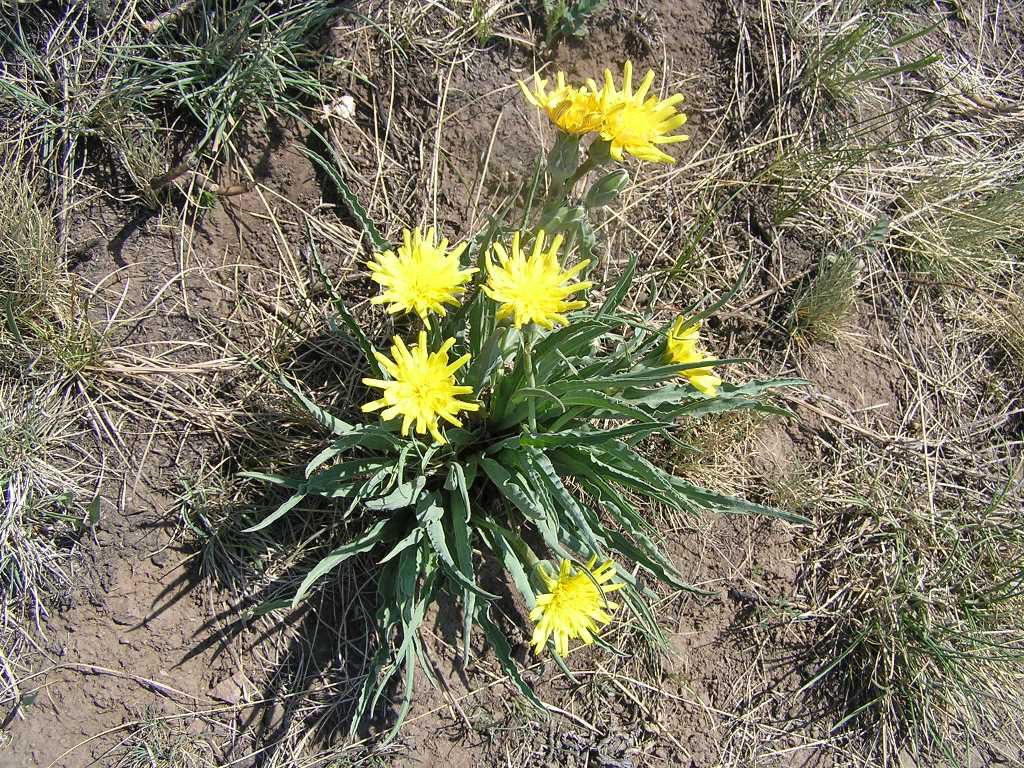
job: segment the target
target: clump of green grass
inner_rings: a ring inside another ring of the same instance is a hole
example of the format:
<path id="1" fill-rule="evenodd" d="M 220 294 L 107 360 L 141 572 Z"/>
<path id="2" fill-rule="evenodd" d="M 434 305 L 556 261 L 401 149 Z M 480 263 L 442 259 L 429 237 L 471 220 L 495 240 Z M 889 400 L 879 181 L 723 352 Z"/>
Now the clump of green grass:
<path id="1" fill-rule="evenodd" d="M 255 114 L 262 122 L 285 117 L 303 119 L 305 111 L 303 105 L 328 100 L 328 88 L 317 76 L 317 63 L 324 57 L 315 47 L 314 37 L 337 13 L 336 4 L 327 0 L 302 0 L 290 3 L 244 0 L 226 3 L 222 0 L 201 0 L 174 22 L 163 27 L 153 38 L 137 46 L 133 74 L 144 85 L 147 100 L 187 112 L 204 131 L 197 146 L 213 155 L 232 148 L 236 132 L 252 126 L 246 125 Z"/>
<path id="2" fill-rule="evenodd" d="M 985 160 L 992 164 L 997 158 L 980 158 L 972 173 L 963 162 L 963 173 L 930 178 L 907 188 L 902 205 L 907 210 L 899 228 L 906 239 L 907 258 L 913 268 L 941 279 L 968 280 L 1005 271 L 1021 256 L 1024 239 L 1024 183 L 1000 183 L 1000 171 L 991 167 L 985 168 Z"/>
<path id="3" fill-rule="evenodd" d="M 994 735 L 1018 740 L 1024 735 L 1024 719 L 1017 705 L 1024 693 L 1024 526 L 1016 500 L 999 495 L 989 500 L 966 488 L 929 486 L 923 473 L 882 458 L 873 460 L 863 452 L 845 461 L 858 467 L 854 483 L 821 509 L 805 582 L 823 632 L 818 650 L 823 661 L 815 681 L 831 701 L 846 701 L 846 713 L 837 726 L 859 725 L 871 752 L 888 765 L 904 751 L 918 759 L 955 765 L 963 764 Z"/>
<path id="4" fill-rule="evenodd" d="M 66 206 L 85 169 L 87 145 L 92 142 L 111 144 L 113 160 L 123 162 L 131 175 L 145 175 L 147 167 L 161 164 L 154 125 L 145 116 L 145 98 L 141 82 L 126 76 L 138 3 L 133 1 L 118 8 L 120 12 L 100 17 L 89 3 L 73 4 L 58 12 L 42 4 L 18 5 L 12 12 L 0 15 L 0 44 L 5 49 L 7 63 L 0 87 L 0 125 L 4 130 L 3 142 L 10 151 L 15 143 L 29 149 L 35 163 L 49 171 L 49 182 L 61 191 L 61 204 Z"/>
<path id="5" fill-rule="evenodd" d="M 823 255 L 816 274 L 798 292 L 793 304 L 790 325 L 791 334 L 799 341 L 834 341 L 839 337 L 845 320 L 856 298 L 855 290 L 858 278 L 858 259 L 854 254 L 848 252 L 835 255 Z"/>
<path id="6" fill-rule="evenodd" d="M 42 200 L 36 186 L 15 160 L 0 165 L 0 354 L 0 367 L 17 361 L 30 362 L 37 369 L 48 364 L 68 374 L 76 374 L 95 361 L 100 349 L 100 336 L 88 321 L 85 300 L 67 271 L 66 265 L 58 250 L 53 211 Z"/>
<path id="7" fill-rule="evenodd" d="M 885 98 L 890 91 L 892 79 L 913 75 L 941 59 L 937 51 L 921 50 L 921 43 L 932 27 L 907 25 L 905 14 L 894 13 L 878 3 L 860 2 L 827 5 L 796 2 L 784 3 L 787 25 L 794 40 L 805 53 L 798 81 L 804 94 L 813 102 L 823 94 L 834 104 L 842 104 L 857 109 L 870 102 Z"/>
<path id="8" fill-rule="evenodd" d="M 71 587 L 77 539 L 99 520 L 100 503 L 91 490 L 97 482 L 93 475 L 94 460 L 73 448 L 83 437 L 72 428 L 75 423 L 73 403 L 58 381 L 28 383 L 0 378 L 0 660 L 5 668 L 0 678 L 0 700 L 20 706 L 32 700 L 17 683 L 24 669 L 22 658 L 36 646 L 32 638 L 44 633 L 42 620 L 50 606 L 59 602 Z"/>
<path id="9" fill-rule="evenodd" d="M 0 88 L 0 126 L 8 137 L 0 141 L 8 150 L 25 149 L 37 166 L 47 171 L 46 182 L 59 193 L 62 212 L 69 209 L 91 161 L 106 160 L 129 180 L 133 195 L 155 207 L 158 182 L 178 160 L 169 148 L 178 145 L 187 157 L 219 162 L 234 154 L 237 136 L 279 118 L 305 119 L 306 110 L 327 100 L 328 88 L 318 76 L 323 55 L 317 50 L 315 37 L 338 12 L 336 3 L 320 0 L 285 2 L 254 0 L 201 0 L 179 4 L 153 16 L 163 4 L 126 0 L 102 12 L 97 3 L 79 3 L 58 11 L 45 4 L 20 5 L 0 18 L 0 41 L 8 61 Z M 117 179 L 93 190 L 106 195 L 118 195 Z"/>
<path id="10" fill-rule="evenodd" d="M 562 39 L 583 39 L 589 31 L 588 24 L 592 16 L 604 7 L 606 0 L 542 0 L 544 20 L 545 45 L 550 47 Z"/>
<path id="11" fill-rule="evenodd" d="M 117 760 L 110 764 L 115 768 L 212 768 L 217 764 L 214 753 L 209 744 L 198 738 L 185 727 L 152 717 L 131 734 L 111 756 Z"/>

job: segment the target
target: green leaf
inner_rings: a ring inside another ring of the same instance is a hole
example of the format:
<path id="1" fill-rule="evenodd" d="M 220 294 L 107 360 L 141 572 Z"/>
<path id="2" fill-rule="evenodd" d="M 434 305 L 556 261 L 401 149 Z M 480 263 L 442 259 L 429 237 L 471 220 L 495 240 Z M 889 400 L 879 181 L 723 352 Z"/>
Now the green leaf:
<path id="1" fill-rule="evenodd" d="M 561 507 L 569 516 L 575 525 L 575 533 L 579 534 L 590 549 L 589 554 L 601 556 L 604 551 L 604 543 L 592 529 L 587 519 L 587 514 L 581 506 L 564 485 L 558 473 L 547 456 L 542 452 L 536 449 L 527 449 L 527 455 L 531 464 L 539 469 L 543 479 Z"/>
<path id="2" fill-rule="evenodd" d="M 380 428 L 378 425 L 360 425 L 352 428 L 350 433 L 342 435 L 313 458 L 307 465 L 305 472 L 307 478 L 317 469 L 331 459 L 349 449 L 357 447 L 365 450 L 384 451 L 395 449 L 404 442 L 396 435 Z"/>
<path id="3" fill-rule="evenodd" d="M 524 514 L 528 518 L 536 521 L 547 517 L 546 511 L 537 498 L 523 487 L 513 481 L 511 473 L 499 463 L 487 457 L 481 457 L 480 465 L 491 482 L 503 496 Z"/>
<path id="4" fill-rule="evenodd" d="M 421 475 L 417 475 L 412 480 L 399 484 L 386 496 L 365 501 L 364 505 L 372 511 L 392 511 L 411 507 L 416 504 L 421 495 L 427 480 Z"/>
<path id="5" fill-rule="evenodd" d="M 371 699 L 376 700 L 375 692 L 380 693 L 387 681 L 378 682 L 391 651 L 391 647 L 386 643 L 382 643 L 370 661 L 366 676 L 360 689 L 359 695 L 357 699 L 349 729 L 349 739 L 353 741 L 368 709 Z"/>
<path id="6" fill-rule="evenodd" d="M 522 596 L 528 610 L 532 610 L 536 604 L 536 596 L 528 574 L 529 566 L 523 563 L 516 550 L 527 548 L 525 542 L 513 533 L 490 520 L 486 529 L 489 534 L 491 550 L 501 558 L 506 570 L 511 576 L 516 587 Z"/>
<path id="7" fill-rule="evenodd" d="M 719 493 L 695 486 L 677 477 L 670 476 L 674 491 L 699 506 L 721 512 L 735 514 L 754 514 L 781 519 L 795 524 L 808 524 L 810 520 L 800 515 L 759 504 L 728 495 Z"/>
<path id="8" fill-rule="evenodd" d="M 244 471 L 239 473 L 240 477 L 254 479 L 289 488 L 296 489 L 303 485 L 303 481 L 291 476 L 264 473 L 251 471 Z"/>
<path id="9" fill-rule="evenodd" d="M 305 482 L 301 489 L 307 493 L 330 497 L 349 496 L 353 490 L 353 484 L 373 473 L 392 464 L 394 460 L 383 457 L 366 457 L 344 461 L 317 472 Z"/>
<path id="10" fill-rule="evenodd" d="M 338 162 L 332 162 L 313 150 L 300 146 L 300 152 L 323 171 L 331 180 L 353 216 L 361 225 L 365 234 L 369 237 L 374 249 L 378 251 L 390 250 L 392 246 L 380 233 L 359 200 L 349 187 L 342 174 Z M 324 146 L 331 147 L 331 143 L 314 130 Z"/>
<path id="11" fill-rule="evenodd" d="M 371 373 L 378 377 L 382 377 L 384 373 L 373 353 L 374 348 L 360 325 L 352 315 L 341 299 L 333 300 L 333 305 L 343 325 L 359 347 L 369 367 Z M 337 330 L 337 326 L 332 320 L 330 324 L 332 330 Z"/>
<path id="12" fill-rule="evenodd" d="M 527 699 L 537 708 L 543 710 L 543 705 L 529 685 L 523 680 L 517 664 L 512 660 L 510 646 L 505 635 L 490 618 L 487 612 L 487 608 L 482 606 L 478 611 L 477 618 L 503 670 Z"/>
<path id="13" fill-rule="evenodd" d="M 249 533 L 261 530 L 265 528 L 283 516 L 305 498 L 307 494 L 304 492 L 297 492 L 283 503 L 272 513 L 266 517 L 259 523 L 253 526 L 243 529 L 242 533 Z"/>
<path id="14" fill-rule="evenodd" d="M 555 448 L 567 446 L 592 445 L 601 443 L 621 437 L 639 436 L 644 437 L 672 426 L 670 422 L 654 422 L 633 424 L 607 430 L 592 431 L 588 430 L 569 430 L 553 433 L 547 433 L 534 435 L 524 434 L 520 436 L 521 445 L 545 448 Z"/>
<path id="15" fill-rule="evenodd" d="M 451 466 L 448 481 L 453 492 L 451 496 L 451 520 L 452 536 L 455 543 L 455 554 L 458 567 L 467 579 L 475 583 L 472 549 L 469 539 L 469 522 L 471 511 L 467 480 L 462 466 L 454 461 Z M 476 594 L 472 591 L 467 591 L 464 596 L 463 605 L 463 661 L 468 661 L 472 629 L 472 621 L 476 606 Z"/>
<path id="16" fill-rule="evenodd" d="M 423 529 L 418 526 L 414 528 L 393 547 L 377 564 L 382 565 L 390 561 L 395 557 L 401 554 L 409 547 L 419 543 L 423 536 Z"/>
<path id="17" fill-rule="evenodd" d="M 300 390 L 282 376 L 279 380 L 282 387 L 292 395 L 320 425 L 329 431 L 337 435 L 343 435 L 349 433 L 354 427 L 319 407 Z"/>
<path id="18" fill-rule="evenodd" d="M 543 395 L 546 400 L 553 401 L 559 406 L 560 412 L 566 412 L 566 406 L 585 406 L 591 410 L 590 418 L 600 414 L 607 414 L 617 418 L 650 421 L 651 417 L 644 411 L 619 398 L 591 388 L 585 382 L 573 382 L 573 387 L 564 387 L 565 391 L 557 395 L 542 389 L 523 389 L 516 393 L 516 399 L 537 398 Z M 541 405 L 537 407 L 544 412 L 550 410 Z M 588 418 L 581 415 L 581 420 Z"/>
<path id="19" fill-rule="evenodd" d="M 464 588 L 477 595 L 489 600 L 494 600 L 498 597 L 482 589 L 474 582 L 471 569 L 468 575 L 455 563 L 447 543 L 444 524 L 444 510 L 438 503 L 438 496 L 434 493 L 428 493 L 421 497 L 417 504 L 416 513 L 421 525 L 424 529 L 431 546 L 441 560 L 442 566 L 451 578 Z"/>
<path id="20" fill-rule="evenodd" d="M 318 579 L 345 561 L 353 556 L 370 550 L 382 541 L 387 520 L 381 520 L 376 523 L 361 537 L 339 547 L 323 558 L 306 576 L 292 600 L 293 607 L 298 604 Z"/>
<path id="21" fill-rule="evenodd" d="M 292 600 L 289 598 L 279 598 L 265 601 L 250 609 L 246 614 L 249 619 L 258 618 L 276 611 L 292 607 Z"/>
<path id="22" fill-rule="evenodd" d="M 625 297 L 627 293 L 633 286 L 633 279 L 635 275 L 638 259 L 635 251 L 631 253 L 629 261 L 626 268 L 597 312 L 597 316 L 607 315 L 615 312 Z"/>

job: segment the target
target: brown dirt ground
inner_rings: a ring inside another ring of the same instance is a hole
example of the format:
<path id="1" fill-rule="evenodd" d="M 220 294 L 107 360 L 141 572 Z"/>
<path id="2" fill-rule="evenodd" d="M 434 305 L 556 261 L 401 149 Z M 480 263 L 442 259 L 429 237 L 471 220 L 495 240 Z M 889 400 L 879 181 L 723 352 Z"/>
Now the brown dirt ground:
<path id="1" fill-rule="evenodd" d="M 606 662 L 583 653 L 578 668 L 593 671 L 611 663 L 619 671 L 592 685 L 588 676 L 571 683 L 550 662 L 530 672 L 544 698 L 577 715 L 549 727 L 530 719 L 486 659 L 466 674 L 455 663 L 443 617 L 435 617 L 433 651 L 461 712 L 441 692 L 421 683 L 394 765 L 501 765 L 512 759 L 525 766 L 712 765 L 753 752 L 756 740 L 775 728 L 777 765 L 829 764 L 829 756 L 813 751 L 813 717 L 794 695 L 809 671 L 800 664 L 801 638 L 774 635 L 770 616 L 793 598 L 799 555 L 792 528 L 753 520 L 681 520 L 668 516 L 665 535 L 680 571 L 715 596 L 668 596 L 659 609 L 670 644 L 666 658 L 652 665 L 643 655 Z M 149 715 L 180 715 L 190 734 L 215 746 L 216 765 L 268 766 L 275 733 L 303 714 L 287 703 L 257 703 L 282 690 L 270 684 L 262 646 L 280 649 L 289 628 L 283 620 L 263 638 L 227 633 L 220 612 L 232 604 L 222 585 L 196 577 L 196 551 L 183 543 L 170 513 L 182 467 L 194 467 L 229 447 L 208 436 L 209 424 L 187 424 L 174 403 L 189 400 L 168 374 L 137 383 L 131 411 L 114 411 L 123 459 L 108 481 L 103 515 L 83 571 L 83 585 L 70 607 L 48 618 L 38 660 L 40 695 L 23 719 L 15 719 L 3 766 L 110 766 L 111 751 L 131 733 L 130 724 Z M 359 193 L 378 222 L 387 208 L 395 212 L 390 229 L 435 209 L 439 224 L 459 236 L 471 231 L 500 189 L 477 192 L 474 183 L 485 148 L 494 145 L 490 163 L 512 180 L 527 172 L 544 127 L 509 84 L 532 68 L 523 50 L 501 43 L 441 72 L 448 79 L 436 201 L 421 180 L 432 159 L 439 80 L 432 69 L 410 65 L 392 91 L 384 62 L 363 41 L 347 38 L 343 24 L 338 29 L 337 52 L 355 59 L 375 87 L 357 92 L 359 132 L 347 137 L 346 150 Z M 140 321 L 111 331 L 138 354 L 158 358 L 174 369 L 220 358 L 207 349 L 208 319 L 230 318 L 242 299 L 229 280 L 213 279 L 225 265 L 256 264 L 272 272 L 283 268 L 284 255 L 258 190 L 221 200 L 197 224 L 189 243 L 175 221 L 155 216 L 128 227 L 132 213 L 102 207 L 77 222 L 83 236 L 99 230 L 112 244 L 84 255 L 74 274 Z M 716 2 L 666 0 L 645 5 L 642 25 L 622 10 L 596 28 L 582 45 L 562 46 L 553 62 L 572 75 L 595 75 L 627 49 L 642 67 L 664 68 L 686 84 L 693 137 L 700 137 L 706 118 L 730 75 L 724 9 Z M 311 164 L 296 151 L 305 137 L 287 132 L 253 161 L 260 183 L 283 197 L 272 201 L 290 237 L 302 234 L 287 199 L 310 211 L 321 203 L 321 188 Z M 863 354 L 853 351 L 808 364 L 806 372 L 818 391 L 857 408 L 900 409 L 883 358 L 862 366 Z M 813 424 L 760 426 L 755 442 L 764 458 L 755 470 L 771 480 L 795 454 L 813 462 Z M 381 135 L 389 121 L 403 121 L 403 130 L 391 133 L 382 189 L 369 188 L 379 159 L 368 136 Z M 624 686 L 632 664 L 661 688 L 641 698 Z M 227 388 L 242 364 L 222 358 L 210 375 Z M 360 254 L 339 249 L 325 256 L 334 269 L 352 268 Z M 794 721 L 806 725 L 808 737 L 787 735 Z M 573 702 L 604 701 L 602 708 L 580 710 Z M 865 325 L 866 342 L 886 329 Z M 112 440 L 100 434 L 97 440 L 110 452 Z M 692 140 L 680 151 L 693 152 L 700 142 Z"/>

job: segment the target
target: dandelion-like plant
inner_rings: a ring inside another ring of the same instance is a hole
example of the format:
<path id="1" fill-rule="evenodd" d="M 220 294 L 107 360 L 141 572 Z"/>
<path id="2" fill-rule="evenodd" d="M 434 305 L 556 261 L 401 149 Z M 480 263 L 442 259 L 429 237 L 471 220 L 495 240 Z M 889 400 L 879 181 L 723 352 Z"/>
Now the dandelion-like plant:
<path id="1" fill-rule="evenodd" d="M 435 227 L 429 227 L 424 238 L 418 226 L 411 230 L 403 229 L 403 242 L 396 251 L 390 250 L 377 254 L 367 263 L 372 279 L 385 289 L 370 301 L 374 304 L 386 304 L 388 313 L 415 312 L 430 329 L 429 313 L 446 316 L 446 305 L 457 306 L 465 285 L 476 271 L 476 268 L 460 269 L 460 258 L 468 244 L 462 243 L 449 250 L 449 241 L 444 238 L 438 242 Z"/>
<path id="2" fill-rule="evenodd" d="M 566 313 L 585 307 L 587 302 L 581 299 L 568 299 L 572 295 L 591 288 L 592 282 L 571 282 L 590 263 L 587 259 L 564 271 L 558 257 L 564 236 L 556 235 L 545 251 L 546 232 L 540 229 L 535 238 L 532 249 L 527 256 L 521 247 L 521 232 L 513 234 L 510 254 L 500 242 L 493 243 L 493 251 L 499 261 L 495 264 L 492 260 L 487 267 L 487 283 L 482 287 L 487 296 L 500 304 L 496 317 L 500 320 L 511 317 L 516 328 L 532 323 L 551 330 L 556 324 L 568 325 Z"/>
<path id="3" fill-rule="evenodd" d="M 463 654 L 469 656 L 474 629 L 482 631 L 505 675 L 533 705 L 542 706 L 522 674 L 499 616 L 515 615 L 511 602 L 485 589 L 481 574 L 502 571 L 529 611 L 534 652 L 550 647 L 561 662 L 574 642 L 593 644 L 618 609 L 627 610 L 655 643 L 663 639 L 645 582 L 660 580 L 679 590 L 689 586 L 659 545 L 661 534 L 646 510 L 662 505 L 696 514 L 709 511 L 800 518 L 694 485 L 644 454 L 650 438 L 676 442 L 676 424 L 739 408 L 779 413 L 763 393 L 803 381 L 778 379 L 724 387 L 700 347 L 700 324 L 678 318 L 665 336 L 639 306 L 623 309 L 641 280 L 635 253 L 613 283 L 602 286 L 600 305 L 592 308 L 583 294 L 594 286 L 582 273 L 594 264 L 600 232 L 590 224 L 593 211 L 612 205 L 629 183 L 622 167 L 588 182 L 589 172 L 628 155 L 656 161 L 670 160 L 659 147 L 686 138 L 670 134 L 686 119 L 675 111 L 681 97 L 649 98 L 654 75 L 648 73 L 635 91 L 628 61 L 621 91 L 607 72 L 604 84 L 571 85 L 559 74 L 552 85 L 537 76 L 525 97 L 544 110 L 559 131 L 529 191 L 509 201 L 463 244 L 450 249 L 433 229 L 406 231 L 401 246 L 388 251 L 372 222 L 359 219 L 381 251 L 369 262 L 372 278 L 384 288 L 373 303 L 386 305 L 390 315 L 415 314 L 424 322 L 411 325 L 397 316 L 390 358 L 377 350 L 340 295 L 333 297 L 344 327 L 379 371 L 362 380 L 375 393 L 361 409 L 381 416 L 351 425 L 293 389 L 296 399 L 332 436 L 299 477 L 253 474 L 292 490 L 286 502 L 248 530 L 264 529 L 310 496 L 323 496 L 352 538 L 332 547 L 303 579 L 291 603 L 297 606 L 320 579 L 353 554 L 368 553 L 377 566 L 377 645 L 351 726 L 354 731 L 399 670 L 404 670 L 403 696 L 391 737 L 411 705 L 417 667 L 425 655 L 420 629 L 439 593 L 453 594 L 462 608 Z M 468 252 L 478 269 L 460 266 Z M 581 138 L 593 134 L 582 158 Z"/>
<path id="4" fill-rule="evenodd" d="M 609 153 L 617 161 L 622 161 L 624 152 L 640 159 L 653 162 L 674 163 L 675 159 L 660 149 L 660 145 L 682 142 L 688 139 L 688 135 L 670 133 L 686 123 L 686 115 L 678 111 L 677 105 L 684 100 L 683 94 L 675 94 L 664 100 L 648 95 L 654 80 L 654 72 L 649 70 L 637 89 L 633 90 L 631 60 L 624 63 L 622 91 L 617 89 L 611 71 L 605 69 L 603 86 L 599 89 L 593 80 L 587 84 L 595 94 L 602 114 L 601 137 L 610 142 Z"/>
<path id="5" fill-rule="evenodd" d="M 683 317 L 677 317 L 667 335 L 666 356 L 670 363 L 679 365 L 699 363 L 714 358 L 705 354 L 699 347 L 699 339 L 700 323 L 687 324 Z M 716 396 L 723 380 L 715 374 L 710 366 L 683 369 L 679 375 L 686 378 L 691 385 L 706 395 Z"/>
<path id="6" fill-rule="evenodd" d="M 470 360 L 469 354 L 465 354 L 449 364 L 448 353 L 455 343 L 454 337 L 446 340 L 437 352 L 428 353 L 426 331 L 420 331 L 418 343 L 409 350 L 399 336 L 394 337 L 391 350 L 392 360 L 375 350 L 374 355 L 381 367 L 392 376 L 391 380 L 364 378 L 362 384 L 383 390 L 383 396 L 362 406 L 364 413 L 384 409 L 380 415 L 385 421 L 402 416 L 401 433 L 408 436 L 413 423 L 417 434 L 430 434 L 437 443 L 446 443 L 445 439 L 439 427 L 441 419 L 459 428 L 463 423 L 455 416 L 461 411 L 477 411 L 479 404 L 459 400 L 458 396 L 472 393 L 473 387 L 456 385 L 454 374 Z"/>
<path id="7" fill-rule="evenodd" d="M 555 652 L 562 657 L 568 655 L 570 639 L 580 639 L 586 644 L 592 644 L 601 627 L 612 621 L 610 614 L 618 608 L 618 604 L 608 600 L 607 595 L 624 587 L 624 583 L 612 581 L 616 575 L 613 561 L 606 561 L 596 568 L 597 556 L 592 556 L 584 568 L 575 572 L 570 561 L 563 558 L 557 577 L 553 577 L 541 568 L 540 573 L 548 591 L 536 597 L 536 606 L 530 614 L 530 620 L 537 622 L 530 643 L 538 655 L 546 645 L 549 638 L 553 638 Z"/>

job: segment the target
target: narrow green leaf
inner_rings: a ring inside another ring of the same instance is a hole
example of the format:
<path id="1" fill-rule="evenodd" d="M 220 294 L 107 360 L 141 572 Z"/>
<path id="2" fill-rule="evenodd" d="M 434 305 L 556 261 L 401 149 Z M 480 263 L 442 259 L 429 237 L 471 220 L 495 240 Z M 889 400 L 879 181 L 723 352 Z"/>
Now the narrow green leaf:
<path id="1" fill-rule="evenodd" d="M 480 465 L 487 477 L 500 493 L 528 518 L 534 520 L 539 520 L 546 517 L 546 512 L 536 497 L 531 494 L 513 480 L 509 471 L 499 463 L 487 457 L 481 457 Z"/>
<path id="2" fill-rule="evenodd" d="M 363 504 L 372 511 L 392 511 L 411 507 L 416 504 L 422 493 L 427 479 L 421 475 L 416 475 L 413 480 L 398 484 L 387 496 L 379 498 L 366 500 Z"/>
<path id="3" fill-rule="evenodd" d="M 471 545 L 469 539 L 469 522 L 471 511 L 467 482 L 464 470 L 458 462 L 452 462 L 448 481 L 452 487 L 451 504 L 451 525 L 457 566 L 469 581 L 476 584 Z M 472 619 L 475 612 L 476 594 L 468 590 L 464 595 L 463 604 L 463 661 L 468 660 L 472 628 Z"/>
<path id="4" fill-rule="evenodd" d="M 477 619 L 494 651 L 503 670 L 527 699 L 537 708 L 543 710 L 543 705 L 529 685 L 524 681 L 517 665 L 512 659 L 510 645 L 505 635 L 490 618 L 487 612 L 487 608 L 482 606 L 478 611 Z"/>
<path id="5" fill-rule="evenodd" d="M 589 548 L 589 554 L 600 556 L 604 553 L 604 543 L 592 529 L 587 519 L 587 514 L 581 506 L 564 485 L 561 478 L 549 459 L 544 453 L 536 449 L 527 449 L 527 455 L 531 464 L 539 470 L 543 479 L 557 502 L 568 515 L 575 525 L 575 531 L 583 540 Z"/>
<path id="6" fill-rule="evenodd" d="M 291 476 L 264 473 L 251 471 L 244 471 L 239 473 L 240 477 L 254 479 L 289 488 L 296 489 L 302 485 L 303 481 Z"/>
<path id="7" fill-rule="evenodd" d="M 293 608 L 299 603 L 314 583 L 321 577 L 354 555 L 369 551 L 375 546 L 382 541 L 387 520 L 381 520 L 371 527 L 367 533 L 355 540 L 339 547 L 323 558 L 305 577 L 292 601 Z"/>
<path id="8" fill-rule="evenodd" d="M 625 297 L 630 288 L 633 286 L 633 281 L 638 261 L 635 251 L 631 253 L 629 261 L 625 269 L 613 288 L 597 312 L 597 316 L 607 315 L 615 312 Z"/>
<path id="9" fill-rule="evenodd" d="M 378 251 L 383 251 L 391 249 L 391 243 L 383 237 L 359 200 L 350 188 L 342 175 L 338 163 L 329 160 L 313 150 L 300 146 L 300 152 L 321 169 L 331 180 L 353 216 L 361 225 L 365 234 L 369 237 L 374 249 Z M 321 141 L 328 147 L 333 145 L 317 133 Z"/>
<path id="10" fill-rule="evenodd" d="M 278 380 L 282 387 L 301 403 L 308 413 L 324 428 L 337 435 L 344 435 L 352 430 L 353 426 L 331 414 L 318 406 L 293 384 L 283 377 Z"/>
<path id="11" fill-rule="evenodd" d="M 429 493 L 421 497 L 417 505 L 416 513 L 421 525 L 424 529 L 432 547 L 440 559 L 442 566 L 452 579 L 471 592 L 488 600 L 494 600 L 498 597 L 479 587 L 472 578 L 472 572 L 467 576 L 463 570 L 455 563 L 446 540 L 445 527 L 443 523 L 444 515 L 444 509 L 439 505 L 437 494 Z"/>
<path id="12" fill-rule="evenodd" d="M 586 430 L 568 430 L 560 432 L 533 435 L 523 434 L 520 438 L 522 444 L 542 448 L 556 448 L 566 446 L 593 445 L 616 439 L 620 437 L 639 436 L 646 436 L 665 429 L 671 426 L 671 422 L 654 422 L 633 424 L 607 430 L 590 431 Z"/>
<path id="13" fill-rule="evenodd" d="M 283 503 L 272 513 L 265 518 L 259 523 L 243 530 L 242 533 L 249 533 L 261 530 L 267 527 L 287 513 L 305 498 L 307 494 L 304 492 L 297 492 Z"/>

